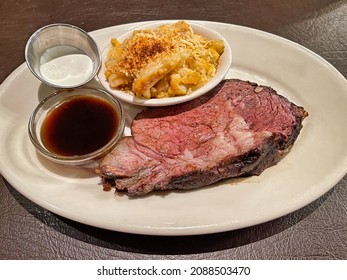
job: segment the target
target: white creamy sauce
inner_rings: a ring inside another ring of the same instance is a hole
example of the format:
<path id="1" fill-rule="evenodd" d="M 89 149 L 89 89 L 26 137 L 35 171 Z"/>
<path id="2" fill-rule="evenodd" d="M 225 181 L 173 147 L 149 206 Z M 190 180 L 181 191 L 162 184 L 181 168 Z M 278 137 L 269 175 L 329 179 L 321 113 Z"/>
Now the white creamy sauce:
<path id="1" fill-rule="evenodd" d="M 82 54 L 68 54 L 53 59 L 45 63 L 40 66 L 40 71 L 43 78 L 50 83 L 62 86 L 74 86 L 85 82 L 89 78 L 92 73 L 93 69 L 93 63 L 91 59 L 86 55 Z"/>

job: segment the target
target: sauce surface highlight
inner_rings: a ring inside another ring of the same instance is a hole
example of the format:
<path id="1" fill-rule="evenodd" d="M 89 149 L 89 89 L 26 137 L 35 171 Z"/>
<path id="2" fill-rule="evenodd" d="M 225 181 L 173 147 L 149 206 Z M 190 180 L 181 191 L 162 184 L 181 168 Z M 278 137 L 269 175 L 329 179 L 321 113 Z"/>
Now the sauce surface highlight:
<path id="1" fill-rule="evenodd" d="M 117 113 L 111 104 L 97 97 L 85 96 L 76 96 L 64 102 L 53 109 L 47 115 L 42 124 L 41 131 L 41 136 L 43 143 L 48 150 L 59 155 L 64 156 L 84 155 L 96 151 L 108 143 L 116 135 L 119 125 L 119 119 Z"/>

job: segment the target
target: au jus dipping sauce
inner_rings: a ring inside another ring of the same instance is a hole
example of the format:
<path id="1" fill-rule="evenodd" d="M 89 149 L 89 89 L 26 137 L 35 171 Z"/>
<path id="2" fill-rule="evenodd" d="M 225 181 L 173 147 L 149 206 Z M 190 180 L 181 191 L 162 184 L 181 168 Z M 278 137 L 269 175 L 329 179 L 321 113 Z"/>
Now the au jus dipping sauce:
<path id="1" fill-rule="evenodd" d="M 83 155 L 91 153 L 105 146 L 116 134 L 119 127 L 119 118 L 117 113 L 110 103 L 100 98 L 89 96 L 75 96 L 70 99 L 65 101 L 50 111 L 47 115 L 42 124 L 41 131 L 41 138 L 46 148 L 52 152 L 62 156 L 66 156 Z"/>

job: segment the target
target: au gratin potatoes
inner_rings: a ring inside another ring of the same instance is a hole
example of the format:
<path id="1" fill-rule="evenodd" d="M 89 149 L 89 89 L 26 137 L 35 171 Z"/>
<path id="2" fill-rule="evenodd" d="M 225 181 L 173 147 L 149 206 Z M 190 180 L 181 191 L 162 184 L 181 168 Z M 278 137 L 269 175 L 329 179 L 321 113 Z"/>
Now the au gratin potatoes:
<path id="1" fill-rule="evenodd" d="M 164 24 L 153 30 L 147 29 L 134 31 L 131 37 L 120 43 L 115 37 L 111 41 L 111 45 L 105 63 L 106 68 L 105 75 L 107 80 L 112 88 L 135 94 L 138 98 L 159 98 L 186 95 L 197 89 L 205 84 L 215 75 L 219 59 L 224 51 L 224 42 L 218 39 L 214 40 L 210 40 L 199 34 L 195 34 L 189 24 L 184 21 L 179 21 L 173 24 Z"/>

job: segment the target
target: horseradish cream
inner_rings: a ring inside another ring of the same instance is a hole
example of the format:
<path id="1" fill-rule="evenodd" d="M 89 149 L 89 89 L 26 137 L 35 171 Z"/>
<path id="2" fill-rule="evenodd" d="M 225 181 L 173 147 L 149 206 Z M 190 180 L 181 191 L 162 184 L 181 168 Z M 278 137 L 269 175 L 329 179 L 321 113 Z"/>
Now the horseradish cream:
<path id="1" fill-rule="evenodd" d="M 91 59 L 87 55 L 83 54 L 68 54 L 58 57 L 57 57 L 44 63 L 40 66 L 40 71 L 43 78 L 48 82 L 53 84 L 62 86 L 66 87 L 79 85 L 87 81 L 90 77 L 92 73 L 93 69 L 93 63 Z"/>

